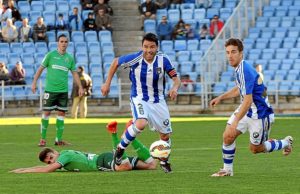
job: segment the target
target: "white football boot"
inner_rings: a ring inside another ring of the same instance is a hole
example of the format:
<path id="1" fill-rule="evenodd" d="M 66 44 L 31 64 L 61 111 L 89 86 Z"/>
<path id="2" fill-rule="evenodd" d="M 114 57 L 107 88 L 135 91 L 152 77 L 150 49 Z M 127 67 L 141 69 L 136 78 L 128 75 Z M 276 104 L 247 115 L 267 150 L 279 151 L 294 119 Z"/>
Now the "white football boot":
<path id="1" fill-rule="evenodd" d="M 211 175 L 213 177 L 220 177 L 229 176 L 233 176 L 233 171 L 231 170 L 219 169 L 221 170 Z"/>
<path id="2" fill-rule="evenodd" d="M 283 155 L 286 156 L 290 154 L 292 152 L 293 138 L 292 136 L 288 136 L 283 139 L 287 141 L 288 141 L 288 146 L 283 149 Z"/>

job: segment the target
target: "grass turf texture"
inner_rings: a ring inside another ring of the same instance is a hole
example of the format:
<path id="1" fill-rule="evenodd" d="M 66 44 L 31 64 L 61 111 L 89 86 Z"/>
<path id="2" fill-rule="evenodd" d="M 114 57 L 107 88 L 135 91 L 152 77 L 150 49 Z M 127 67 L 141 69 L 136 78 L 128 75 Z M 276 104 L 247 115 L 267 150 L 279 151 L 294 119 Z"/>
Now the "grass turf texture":
<path id="1" fill-rule="evenodd" d="M 74 173 L 66 172 L 58 172 L 46 174 L 12 174 L 7 171 L 21 167 L 26 167 L 43 164 L 38 161 L 37 154 L 40 149 L 37 145 L 39 138 L 39 124 L 30 125 L 30 121 L 27 125 L 19 124 L 20 120 L 9 123 L 9 120 L 1 119 L 0 132 L 0 193 L 131 193 L 141 194 L 152 193 L 184 193 L 188 194 L 197 193 L 273 193 L 300 193 L 300 186 L 298 182 L 300 177 L 299 156 L 299 145 L 298 138 L 300 134 L 300 118 L 278 118 L 272 130 L 271 137 L 279 139 L 289 134 L 293 136 L 295 140 L 294 152 L 288 157 L 282 156 L 281 152 L 253 155 L 248 149 L 249 134 L 241 135 L 237 142 L 237 149 L 234 169 L 235 177 L 213 178 L 209 176 L 222 166 L 221 150 L 222 134 L 226 122 L 224 119 L 216 120 L 211 120 L 207 118 L 202 121 L 185 122 L 183 121 L 173 122 L 172 148 L 171 161 L 174 173 L 166 175 L 159 167 L 153 171 L 105 172 Z M 66 124 L 64 138 L 74 144 L 65 148 L 95 153 L 112 150 L 111 145 L 111 138 L 105 129 L 105 121 L 98 120 L 99 124 L 94 123 L 88 124 L 88 119 L 82 124 Z M 138 138 L 147 146 L 159 138 L 155 133 L 145 130 Z M 54 147 L 55 125 L 51 124 L 48 131 L 47 142 L 49 147 Z M 119 134 L 123 131 L 124 123 L 119 123 Z M 127 154 L 135 155 L 130 146 Z M 56 148 L 60 150 L 64 148 Z M 70 118 L 69 123 L 72 123 Z"/>

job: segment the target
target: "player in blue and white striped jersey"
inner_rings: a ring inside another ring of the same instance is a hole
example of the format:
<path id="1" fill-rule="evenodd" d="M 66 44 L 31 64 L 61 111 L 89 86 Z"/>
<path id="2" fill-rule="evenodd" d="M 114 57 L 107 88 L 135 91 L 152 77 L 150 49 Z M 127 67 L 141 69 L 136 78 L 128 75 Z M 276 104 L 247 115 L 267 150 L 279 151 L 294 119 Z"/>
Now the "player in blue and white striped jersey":
<path id="1" fill-rule="evenodd" d="M 215 106 L 223 100 L 236 97 L 240 95 L 242 103 L 240 105 L 232 115 L 228 121 L 223 136 L 223 160 L 224 164 L 223 169 L 211 175 L 215 177 L 226 176 L 233 176 L 233 158 L 234 160 L 236 146 L 235 141 L 237 137 L 248 130 L 250 135 L 250 149 L 252 153 L 268 153 L 277 150 L 283 150 L 283 155 L 288 155 L 292 150 L 293 137 L 288 136 L 281 140 L 269 139 L 269 135 L 273 121 L 274 123 L 274 115 L 272 107 L 269 104 L 265 86 L 262 79 L 253 67 L 245 61 L 243 59 L 243 44 L 241 40 L 233 38 L 229 38 L 225 44 L 227 57 L 230 64 L 235 70 L 236 81 L 236 86 L 232 89 L 214 99 L 210 103 L 211 106 Z"/>
<path id="2" fill-rule="evenodd" d="M 126 148 L 135 138 L 148 124 L 153 130 L 158 131 L 160 135 L 160 139 L 171 144 L 170 135 L 172 131 L 169 111 L 165 99 L 165 79 L 167 74 L 173 81 L 173 87 L 169 90 L 169 95 L 172 100 L 175 100 L 177 96 L 177 91 L 180 86 L 180 80 L 174 67 L 166 55 L 158 51 L 158 40 L 155 34 L 149 33 L 144 36 L 142 43 L 142 51 L 135 53 L 122 56 L 113 60 L 112 64 L 108 73 L 107 80 L 102 86 L 101 90 L 103 96 L 108 95 L 110 89 L 111 81 L 118 67 L 130 68 L 129 77 L 132 83 L 131 88 L 130 102 L 133 119 L 133 124 L 129 126 L 125 132 L 119 145 L 115 152 L 114 159 L 116 164 L 120 165 L 122 161 L 122 156 Z M 161 168 L 167 173 L 172 171 L 167 158 L 165 161 L 161 161 Z"/>

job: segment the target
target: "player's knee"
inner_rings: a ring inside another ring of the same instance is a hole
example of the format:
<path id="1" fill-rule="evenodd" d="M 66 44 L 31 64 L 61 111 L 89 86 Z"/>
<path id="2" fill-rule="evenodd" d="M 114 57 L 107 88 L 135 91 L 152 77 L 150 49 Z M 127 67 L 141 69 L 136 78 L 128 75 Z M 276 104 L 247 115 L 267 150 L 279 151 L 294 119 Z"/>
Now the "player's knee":
<path id="1" fill-rule="evenodd" d="M 264 146 L 262 145 L 256 145 L 250 144 L 249 148 L 252 153 L 255 154 L 259 153 L 264 152 Z"/>
<path id="2" fill-rule="evenodd" d="M 135 121 L 135 127 L 140 130 L 142 130 L 146 127 L 147 123 L 147 120 L 145 119 L 139 119 Z"/>
<path id="3" fill-rule="evenodd" d="M 148 169 L 151 170 L 155 170 L 157 166 L 157 164 L 156 160 L 154 160 L 148 164 Z"/>
<path id="4" fill-rule="evenodd" d="M 223 136 L 223 143 L 227 145 L 231 145 L 235 140 L 236 137 L 235 136 L 230 134 L 224 133 Z"/>

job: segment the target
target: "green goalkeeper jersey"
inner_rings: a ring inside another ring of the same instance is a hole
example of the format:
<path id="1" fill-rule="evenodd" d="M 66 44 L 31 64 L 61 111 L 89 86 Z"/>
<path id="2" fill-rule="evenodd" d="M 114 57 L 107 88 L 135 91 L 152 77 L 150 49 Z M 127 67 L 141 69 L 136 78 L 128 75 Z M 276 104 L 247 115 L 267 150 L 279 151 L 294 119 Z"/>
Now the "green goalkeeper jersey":
<path id="1" fill-rule="evenodd" d="M 76 71 L 76 69 L 74 59 L 70 54 L 66 53 L 62 55 L 56 50 L 53 50 L 46 55 L 42 62 L 42 66 L 46 68 L 47 68 L 46 82 L 45 91 L 52 92 L 68 92 L 68 74 L 69 70 L 72 71 Z"/>
<path id="2" fill-rule="evenodd" d="M 71 150 L 65 150 L 61 151 L 59 156 L 57 160 L 57 162 L 61 164 L 64 169 L 68 171 L 98 171 L 111 171 L 113 170 L 112 166 L 113 156 L 112 152 L 108 152 L 100 154 L 100 155 Z"/>

